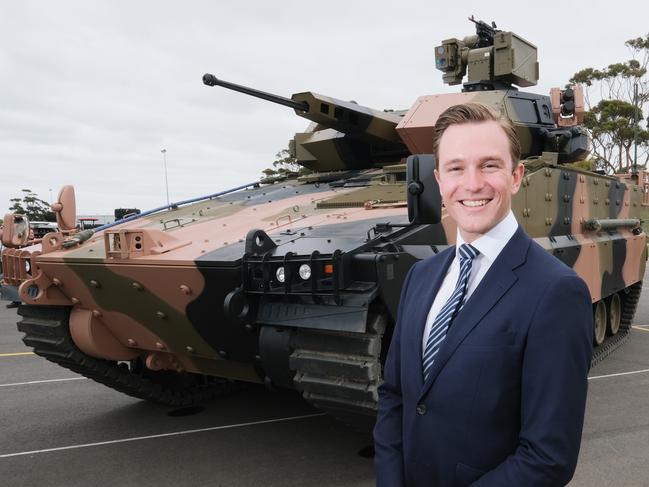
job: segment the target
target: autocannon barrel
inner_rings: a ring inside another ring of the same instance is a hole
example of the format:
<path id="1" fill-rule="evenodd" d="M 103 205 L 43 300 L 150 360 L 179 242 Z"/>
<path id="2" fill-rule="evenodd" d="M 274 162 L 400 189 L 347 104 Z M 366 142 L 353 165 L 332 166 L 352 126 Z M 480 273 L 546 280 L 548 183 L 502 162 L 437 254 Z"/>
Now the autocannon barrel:
<path id="1" fill-rule="evenodd" d="M 217 85 L 231 90 L 236 91 L 269 101 L 292 108 L 298 111 L 309 112 L 309 106 L 307 102 L 299 102 L 288 98 L 258 90 L 219 79 L 213 75 L 208 73 L 203 76 L 203 84 L 210 86 L 215 86 Z"/>

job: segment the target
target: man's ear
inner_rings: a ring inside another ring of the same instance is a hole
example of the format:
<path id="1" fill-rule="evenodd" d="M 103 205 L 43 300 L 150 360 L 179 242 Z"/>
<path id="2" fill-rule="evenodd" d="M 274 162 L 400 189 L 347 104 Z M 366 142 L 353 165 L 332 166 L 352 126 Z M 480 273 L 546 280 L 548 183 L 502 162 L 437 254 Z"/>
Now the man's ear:
<path id="1" fill-rule="evenodd" d="M 511 192 L 512 194 L 516 194 L 519 189 L 523 179 L 525 171 L 525 166 L 519 162 L 514 169 L 513 174 L 512 172 L 513 178 Z"/>
<path id="2" fill-rule="evenodd" d="M 434 175 L 439 186 L 440 181 L 440 177 L 439 172 L 437 169 L 434 169 Z"/>

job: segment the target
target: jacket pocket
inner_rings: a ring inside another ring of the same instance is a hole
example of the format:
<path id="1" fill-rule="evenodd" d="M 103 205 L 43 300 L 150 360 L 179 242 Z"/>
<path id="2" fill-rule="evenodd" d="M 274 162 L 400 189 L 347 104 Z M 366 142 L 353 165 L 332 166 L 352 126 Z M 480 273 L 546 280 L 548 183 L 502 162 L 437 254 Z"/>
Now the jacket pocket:
<path id="1" fill-rule="evenodd" d="M 462 463 L 457 463 L 456 467 L 455 476 L 455 481 L 454 483 L 455 487 L 462 487 L 470 485 L 473 482 L 477 480 L 486 473 L 485 471 L 466 465 Z"/>

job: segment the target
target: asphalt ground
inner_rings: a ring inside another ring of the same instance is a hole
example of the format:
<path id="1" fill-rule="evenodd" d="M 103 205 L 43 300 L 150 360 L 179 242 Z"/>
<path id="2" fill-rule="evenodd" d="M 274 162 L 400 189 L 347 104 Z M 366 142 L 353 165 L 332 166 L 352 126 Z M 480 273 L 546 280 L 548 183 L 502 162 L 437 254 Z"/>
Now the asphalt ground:
<path id="1" fill-rule="evenodd" d="M 15 327 L 16 313 L 0 304 L 0 486 L 149 486 L 374 486 L 372 463 L 366 452 L 371 440 L 368 435 L 354 432 L 307 405 L 295 394 L 271 392 L 261 387 L 251 387 L 196 411 L 172 410 L 128 397 L 70 372 L 29 353 Z M 649 290 L 646 284 L 636 316 L 635 327 L 628 342 L 591 371 L 585 424 L 580 459 L 571 486 L 649 486 Z"/>

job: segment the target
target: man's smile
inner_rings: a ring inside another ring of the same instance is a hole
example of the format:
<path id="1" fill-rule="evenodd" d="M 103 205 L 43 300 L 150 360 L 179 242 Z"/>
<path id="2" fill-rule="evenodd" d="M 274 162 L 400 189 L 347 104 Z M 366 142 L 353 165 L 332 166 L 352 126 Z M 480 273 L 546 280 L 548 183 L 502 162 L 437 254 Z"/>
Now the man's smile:
<path id="1" fill-rule="evenodd" d="M 460 202 L 463 206 L 472 207 L 480 207 L 485 205 L 491 201 L 490 199 L 470 200 L 466 199 L 468 200 L 460 200 Z"/>

